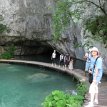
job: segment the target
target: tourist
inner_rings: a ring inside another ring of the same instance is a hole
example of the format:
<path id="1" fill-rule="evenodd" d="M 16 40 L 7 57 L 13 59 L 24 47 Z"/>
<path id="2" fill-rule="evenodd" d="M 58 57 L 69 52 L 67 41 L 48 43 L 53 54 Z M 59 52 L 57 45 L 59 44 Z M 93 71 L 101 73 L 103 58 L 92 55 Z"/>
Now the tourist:
<path id="1" fill-rule="evenodd" d="M 64 58 L 63 54 L 60 54 L 59 64 L 59 68 L 61 65 L 64 66 Z"/>
<path id="2" fill-rule="evenodd" d="M 65 69 L 68 67 L 70 59 L 70 57 L 67 53 L 64 57 L 64 65 Z"/>
<path id="3" fill-rule="evenodd" d="M 56 67 L 56 50 L 54 50 L 51 57 L 52 62 L 52 66 L 55 65 Z"/>
<path id="4" fill-rule="evenodd" d="M 70 70 L 73 70 L 73 60 L 74 59 L 70 58 L 69 67 Z"/>
<path id="5" fill-rule="evenodd" d="M 92 54 L 90 67 L 91 71 L 89 69 L 90 74 L 91 72 L 93 76 L 92 82 L 89 89 L 90 97 L 90 101 L 88 105 L 85 107 L 92 107 L 95 105 L 93 104 L 98 104 L 98 85 L 102 78 L 103 70 L 102 58 L 99 56 L 99 50 L 95 47 L 94 46 L 91 50 L 91 52 Z"/>
<path id="6" fill-rule="evenodd" d="M 90 50 L 86 53 L 85 54 L 83 58 L 86 60 L 85 67 L 85 77 L 87 73 L 88 73 L 90 65 L 90 60 L 92 55 L 91 54 L 91 49 L 88 49 Z"/>

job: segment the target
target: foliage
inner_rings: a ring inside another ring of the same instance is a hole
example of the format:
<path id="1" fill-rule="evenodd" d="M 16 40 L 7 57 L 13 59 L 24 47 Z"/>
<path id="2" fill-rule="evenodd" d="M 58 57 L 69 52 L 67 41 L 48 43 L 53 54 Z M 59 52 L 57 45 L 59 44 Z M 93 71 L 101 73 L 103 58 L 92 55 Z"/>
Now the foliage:
<path id="1" fill-rule="evenodd" d="M 0 58 L 7 59 L 13 58 L 15 49 L 14 45 L 12 45 L 2 54 L 1 54 Z"/>
<path id="2" fill-rule="evenodd" d="M 53 16 L 53 34 L 54 40 L 59 40 L 64 31 L 66 30 L 67 26 L 71 25 L 70 24 L 70 20 L 72 20 L 76 18 L 76 19 L 80 19 L 81 18 L 81 14 L 85 12 L 84 11 L 87 6 L 88 5 L 92 5 L 99 9 L 106 17 L 107 15 L 105 9 L 104 10 L 103 5 L 105 5 L 105 1 L 102 5 L 101 0 L 97 1 L 100 3 L 97 3 L 91 0 L 56 0 L 56 5 Z M 93 25 L 95 26 L 94 22 Z M 78 45 L 77 43 L 76 46 Z M 94 28 L 93 30 L 95 30 Z M 105 41 L 105 38 L 104 39 Z"/>
<path id="3" fill-rule="evenodd" d="M 61 34 L 65 28 L 65 27 L 69 25 L 70 21 L 71 13 L 69 7 L 70 9 L 70 2 L 69 4 L 68 0 L 62 1 L 63 0 L 58 0 L 56 3 L 55 13 L 53 15 L 53 25 L 54 35 L 54 39 L 57 40 L 60 38 Z"/>
<path id="4" fill-rule="evenodd" d="M 96 16 L 95 18 L 91 18 L 87 20 L 85 24 L 86 26 L 86 30 L 90 31 L 92 34 L 94 39 L 100 40 L 100 38 L 107 47 L 107 19 L 106 21 L 107 17 L 107 16 Z"/>
<path id="5" fill-rule="evenodd" d="M 85 83 L 81 83 L 77 85 L 77 94 L 82 95 L 80 96 L 84 96 L 86 93 L 88 89 L 88 87 Z"/>
<path id="6" fill-rule="evenodd" d="M 8 48 L 8 52 L 13 56 L 14 55 L 15 47 L 16 46 L 12 45 Z"/>
<path id="7" fill-rule="evenodd" d="M 9 28 L 5 25 L 1 23 L 0 24 L 0 34 L 1 34 L 6 31 L 8 32 L 9 30 Z M 0 15 L 0 21 L 3 21 L 4 19 L 2 15 Z"/>
<path id="8" fill-rule="evenodd" d="M 87 90 L 86 91 L 86 86 L 82 84 L 81 84 L 77 86 L 77 95 L 69 94 L 71 93 L 67 94 L 69 93 L 65 93 L 62 91 L 56 90 L 51 93 L 51 94 L 46 97 L 44 102 L 42 103 L 43 107 L 82 107 L 84 96 Z"/>
<path id="9" fill-rule="evenodd" d="M 4 54 L 1 54 L 0 58 L 4 59 L 8 59 L 12 58 L 12 55 L 10 53 L 6 52 L 2 53 Z"/>
<path id="10" fill-rule="evenodd" d="M 83 45 L 77 42 L 74 43 L 74 48 L 78 48 L 83 46 Z"/>
<path id="11" fill-rule="evenodd" d="M 7 30 L 7 29 L 6 25 L 0 24 L 0 33 L 2 33 Z"/>
<path id="12" fill-rule="evenodd" d="M 73 4 L 74 1 L 73 0 L 69 1 L 71 0 L 57 0 L 56 3 L 56 5 L 52 19 L 53 19 L 53 24 L 52 22 L 53 28 L 53 34 L 54 38 L 53 39 L 57 41 L 58 40 L 59 40 L 61 36 L 66 29 L 70 24 L 70 21 L 74 19 L 72 18 L 75 17 L 77 19 L 81 18 L 80 17 L 80 11 L 78 9 L 72 10 L 71 8 Z"/>
<path id="13" fill-rule="evenodd" d="M 99 0 L 97 1 L 99 2 L 95 2 L 92 0 L 70 0 L 74 3 L 73 4 L 77 5 L 80 4 L 82 5 L 83 4 L 82 8 L 84 8 L 84 6 L 89 5 L 88 6 L 92 5 L 96 7 L 96 9 L 102 13 L 102 17 L 101 15 L 99 16 L 90 17 L 89 20 L 88 18 L 85 24 L 86 26 L 86 30 L 90 31 L 92 34 L 91 38 L 96 40 L 99 41 L 99 40 L 104 43 L 107 48 L 107 19 L 106 21 L 107 17 L 107 12 L 105 7 L 106 3 L 106 0 L 105 1 Z M 75 45 L 78 46 L 78 44 Z M 84 4 L 85 2 L 85 5 Z"/>

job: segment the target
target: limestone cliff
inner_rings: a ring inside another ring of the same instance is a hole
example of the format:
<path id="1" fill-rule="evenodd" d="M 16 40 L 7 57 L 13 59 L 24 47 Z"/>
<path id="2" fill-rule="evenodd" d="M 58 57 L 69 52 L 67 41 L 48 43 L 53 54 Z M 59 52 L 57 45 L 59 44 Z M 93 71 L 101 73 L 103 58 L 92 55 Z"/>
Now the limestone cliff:
<path id="1" fill-rule="evenodd" d="M 74 34 L 72 32 L 74 32 L 75 27 L 73 26 L 69 27 L 65 35 L 64 36 L 65 39 L 68 39 L 65 41 L 61 41 L 57 43 L 52 42 L 51 27 L 51 18 L 54 6 L 54 2 L 51 0 L 21 0 L 0 0 L 0 11 L 1 15 L 4 19 L 2 23 L 7 25 L 10 30 L 10 32 L 4 34 L 1 38 L 0 44 L 3 45 L 12 41 L 15 42 L 19 40 L 23 40 L 25 39 L 30 40 L 41 41 L 43 42 L 44 40 L 46 44 L 48 44 L 59 51 L 59 52 L 68 53 L 72 56 L 76 56 L 80 58 L 82 57 L 83 53 L 83 49 L 81 48 L 79 49 L 74 49 L 73 44 L 75 39 L 76 42 L 80 42 L 81 37 L 79 36 L 78 36 L 74 38 Z M 80 35 L 80 29 L 77 25 L 76 27 L 78 30 L 79 31 L 75 33 L 78 35 Z M 79 52 L 81 54 L 76 54 Z M 8 37 L 8 38 L 5 37 L 9 36 Z M 76 50 L 76 52 L 74 51 Z M 22 39 L 19 39 L 20 38 Z"/>
<path id="2" fill-rule="evenodd" d="M 3 23 L 7 25 L 10 29 L 10 33 L 9 33 L 6 35 L 13 36 L 20 36 L 32 39 L 39 38 L 43 40 L 45 38 L 50 39 L 49 36 L 51 34 L 47 34 L 50 32 L 50 24 L 51 10 L 48 8 L 54 4 L 48 0 L 0 0 L 0 12 L 4 19 Z"/>
<path id="3" fill-rule="evenodd" d="M 40 47 L 42 43 L 47 46 L 47 42 L 45 41 L 50 41 L 51 39 L 51 28 L 50 30 L 51 18 L 52 10 L 49 8 L 53 6 L 53 2 L 52 2 L 49 0 L 0 0 L 0 15 L 3 19 L 4 20 L 0 23 L 6 24 L 9 29 L 10 32 L 0 35 L 0 45 L 4 46 L 5 45 L 9 45 L 13 42 L 18 45 L 19 49 L 17 50 L 22 51 L 21 44 L 26 45 L 23 47 L 28 47 L 29 45 L 38 47 L 38 43 L 39 43 Z M 41 48 L 41 47 L 34 50 L 36 51 Z M 21 54 L 25 54 L 27 52 L 22 52 Z M 18 55 L 21 52 L 17 52 Z M 31 51 L 30 51 L 28 52 L 33 52 Z M 30 43 L 29 41 L 30 39 Z M 29 49 L 31 49 L 30 47 Z M 34 51 L 33 53 L 35 53 Z M 38 42 L 39 41 L 41 42 Z M 24 48 L 23 50 L 24 51 Z"/>

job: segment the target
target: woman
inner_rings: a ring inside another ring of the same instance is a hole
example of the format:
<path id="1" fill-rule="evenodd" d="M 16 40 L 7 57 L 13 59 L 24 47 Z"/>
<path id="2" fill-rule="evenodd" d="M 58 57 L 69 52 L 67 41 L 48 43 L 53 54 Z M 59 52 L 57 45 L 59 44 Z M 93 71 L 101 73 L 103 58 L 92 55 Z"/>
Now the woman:
<path id="1" fill-rule="evenodd" d="M 69 67 L 68 66 L 69 70 L 73 70 L 73 60 L 74 59 L 70 58 Z"/>
<path id="2" fill-rule="evenodd" d="M 91 47 L 87 53 L 86 52 L 83 58 L 86 60 L 85 67 L 85 77 L 87 73 L 88 73 L 90 65 L 91 53 Z"/>
<path id="3" fill-rule="evenodd" d="M 54 63 L 55 67 L 56 65 L 56 61 L 55 63 L 56 57 L 56 50 L 54 50 L 51 57 L 52 63 L 52 67 Z"/>
<path id="4" fill-rule="evenodd" d="M 92 107 L 95 105 L 93 104 L 98 104 L 98 85 L 102 78 L 103 70 L 102 63 L 102 59 L 99 55 L 99 50 L 95 47 L 94 46 L 91 50 L 92 57 L 91 60 L 90 69 L 92 69 L 88 71 L 91 73 L 92 73 L 93 77 L 93 79 L 89 89 L 90 97 L 90 101 L 88 105 L 85 107 Z"/>

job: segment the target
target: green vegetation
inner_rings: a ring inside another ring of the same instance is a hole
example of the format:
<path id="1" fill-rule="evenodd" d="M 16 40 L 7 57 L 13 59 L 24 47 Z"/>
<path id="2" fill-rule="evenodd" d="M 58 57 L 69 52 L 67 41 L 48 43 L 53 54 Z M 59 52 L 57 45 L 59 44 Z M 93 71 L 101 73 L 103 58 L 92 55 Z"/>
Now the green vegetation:
<path id="1" fill-rule="evenodd" d="M 69 9 L 70 8 L 70 4 L 69 4 L 68 0 L 63 0 L 65 1 L 59 0 L 56 2 L 55 14 L 54 12 L 53 17 L 53 25 L 54 35 L 53 33 L 54 37 L 54 40 L 59 40 L 59 38 L 60 38 L 62 33 L 65 29 L 70 23 L 70 21 L 71 13 Z"/>
<path id="2" fill-rule="evenodd" d="M 92 33 L 92 35 L 87 37 L 89 38 L 88 39 L 90 39 L 90 38 L 94 39 L 98 41 L 100 40 L 101 42 L 105 44 L 105 47 L 107 47 L 107 19 L 106 21 L 107 17 L 107 12 L 105 7 L 106 3 L 106 1 L 98 0 L 98 2 L 97 2 L 90 0 L 71 0 L 73 3 L 74 4 L 76 5 L 81 4 L 82 8 L 85 8 L 86 5 L 90 6 L 92 6 L 90 5 L 95 6 L 96 10 L 100 12 L 102 15 L 98 15 L 94 16 L 94 15 L 87 19 L 85 24 L 86 30 L 87 30 Z M 90 40 L 87 41 L 90 42 L 90 43 L 83 44 L 86 45 L 92 44 L 91 43 Z"/>
<path id="3" fill-rule="evenodd" d="M 2 53 L 4 54 L 1 54 L 0 58 L 3 59 L 8 59 L 12 58 L 12 55 L 10 53 L 6 52 Z"/>
<path id="4" fill-rule="evenodd" d="M 61 39 L 61 35 L 65 32 L 67 27 L 70 25 L 70 21 L 76 18 L 77 19 L 81 19 L 82 13 L 84 13 L 84 11 L 87 7 L 88 6 L 95 6 L 96 9 L 98 9 L 98 11 L 102 13 L 102 17 L 101 15 L 99 16 L 94 16 L 87 19 L 85 24 L 86 28 L 86 30 L 87 30 L 92 33 L 92 34 L 93 35 L 88 37 L 99 41 L 100 40 L 104 43 L 107 48 L 107 19 L 106 21 L 107 17 L 107 12 L 105 8 L 106 2 L 102 2 L 102 0 L 98 0 L 98 2 L 97 3 L 91 0 L 56 0 L 56 5 L 53 16 L 53 39 L 57 41 Z M 81 45 L 77 43 L 78 44 L 74 44 L 75 46 L 73 47 L 79 47 L 83 46 Z M 84 46 L 92 44 L 90 43 L 85 43 Z M 72 10 L 72 6 L 74 7 Z"/>
<path id="5" fill-rule="evenodd" d="M 6 25 L 0 24 L 0 33 L 2 33 L 6 31 L 7 29 Z"/>
<path id="6" fill-rule="evenodd" d="M 5 59 L 9 59 L 14 57 L 15 46 L 13 45 L 11 45 L 11 46 L 7 48 L 7 49 L 4 53 L 0 55 L 0 58 Z"/>
<path id="7" fill-rule="evenodd" d="M 83 83 L 79 83 L 81 84 L 77 84 L 77 94 L 83 96 L 85 95 L 88 89 L 88 88 L 87 84 Z"/>
<path id="8" fill-rule="evenodd" d="M 1 23 L 0 24 L 0 34 L 4 33 L 5 31 L 9 31 L 8 30 L 7 26 Z M 4 19 L 2 15 L 0 15 L 0 21 L 3 21 Z"/>
<path id="9" fill-rule="evenodd" d="M 60 40 L 60 38 L 63 33 L 70 24 L 71 19 L 72 21 L 72 16 L 78 19 L 80 18 L 79 10 L 77 9 L 71 11 L 71 9 L 70 9 L 72 5 L 72 1 L 68 0 L 57 0 L 56 3 L 56 5 L 53 16 L 52 19 L 53 17 L 53 25 L 52 23 L 53 27 L 53 37 L 54 35 L 53 39 L 57 41 L 58 40 Z"/>
<path id="10" fill-rule="evenodd" d="M 5 52 L 0 55 L 0 58 L 7 59 L 9 59 L 13 57 L 14 55 L 15 48 L 12 44 L 11 46 L 7 48 Z M 1 23 L 0 24 L 0 36 L 5 32 L 10 32 L 10 29 L 5 25 Z M 3 21 L 4 19 L 2 15 L 0 15 L 0 21 Z"/>
<path id="11" fill-rule="evenodd" d="M 97 16 L 93 18 L 88 19 L 85 24 L 86 26 L 86 30 L 90 31 L 91 32 L 93 36 L 92 35 L 93 39 L 98 40 L 104 41 L 103 42 L 107 48 L 107 19 L 106 21 L 107 17 L 107 16 L 103 16 L 105 15 L 101 16 Z"/>
<path id="12" fill-rule="evenodd" d="M 68 93 L 64 93 L 63 91 L 56 90 L 51 93 L 51 94 L 46 97 L 44 102 L 42 103 L 43 107 L 82 107 L 82 106 L 84 99 L 84 95 L 86 94 L 87 90 L 87 86 L 85 84 L 81 83 L 78 85 L 77 86 L 77 95 L 72 94 Z"/>

